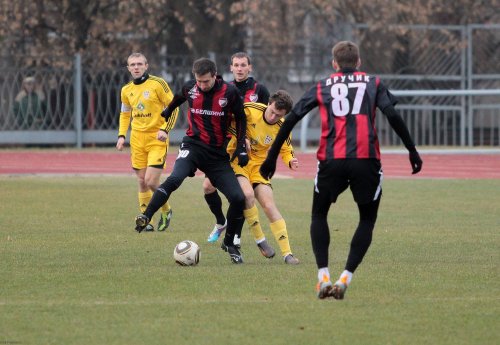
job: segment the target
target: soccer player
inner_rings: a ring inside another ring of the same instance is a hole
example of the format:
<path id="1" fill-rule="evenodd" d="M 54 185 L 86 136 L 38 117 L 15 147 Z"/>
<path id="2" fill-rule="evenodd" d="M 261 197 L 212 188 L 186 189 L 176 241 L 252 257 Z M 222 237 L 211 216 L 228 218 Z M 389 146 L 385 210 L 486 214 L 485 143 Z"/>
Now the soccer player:
<path id="1" fill-rule="evenodd" d="M 234 81 L 230 82 L 236 86 L 244 103 L 249 102 L 255 102 L 267 104 L 269 100 L 269 92 L 267 88 L 251 77 L 252 67 L 250 56 L 245 52 L 237 52 L 231 56 L 231 61 L 230 70 L 233 74 Z M 226 228 L 226 220 L 222 208 L 222 201 L 216 189 L 211 183 L 209 179 L 205 178 L 203 182 L 203 189 L 205 199 L 216 219 L 216 223 L 208 237 L 208 242 L 213 242 L 217 241 L 220 235 Z M 237 233 L 235 238 L 235 242 L 238 246 L 240 242 L 241 233 Z M 263 242 L 262 247 L 268 243 Z"/>
<path id="2" fill-rule="evenodd" d="M 194 176 L 197 169 L 202 170 L 214 185 L 218 189 L 225 195 L 229 202 L 229 207 L 227 213 L 227 229 L 221 248 L 229 254 L 232 262 L 236 264 L 244 263 L 241 254 L 233 242 L 235 231 L 241 231 L 244 222 L 243 213 L 245 198 L 237 179 L 231 167 L 228 154 L 226 150 L 227 142 L 227 130 L 233 117 L 235 122 L 235 132 L 237 144 L 232 159 L 238 158 L 238 165 L 245 166 L 248 162 L 248 156 L 245 143 L 246 119 L 242 101 L 236 88 L 232 85 L 223 81 L 217 74 L 216 63 L 206 58 L 202 58 L 195 61 L 192 69 L 195 79 L 184 84 L 180 92 L 176 94 L 167 109 L 161 114 L 168 121 L 177 107 L 188 100 L 188 122 L 189 126 L 183 139 L 171 175 L 157 189 L 145 211 L 136 217 L 136 230 L 141 231 L 145 228 L 156 211 L 167 201 L 170 196 L 182 183 L 187 176 Z"/>
<path id="3" fill-rule="evenodd" d="M 293 255 L 290 246 L 286 224 L 275 203 L 270 180 L 262 177 L 259 172 L 259 168 L 266 157 L 267 153 L 283 122 L 283 117 L 292 109 L 293 103 L 292 97 L 285 91 L 279 90 L 270 97 L 268 104 L 256 103 L 245 103 L 244 107 L 247 115 L 247 145 L 250 159 L 248 164 L 242 168 L 233 161 L 231 164 L 245 196 L 245 206 L 244 215 L 259 249 L 264 257 L 271 258 L 275 255 L 274 249 L 268 245 L 260 223 L 258 210 L 255 204 L 255 199 L 257 199 L 263 210 L 269 220 L 271 231 L 280 248 L 285 264 L 298 264 L 299 260 Z M 289 136 L 280 151 L 283 162 L 292 170 L 296 170 L 299 164 L 298 160 L 294 155 L 290 137 Z M 233 135 L 228 145 L 228 153 L 231 154 L 236 148 L 237 141 Z"/>
<path id="4" fill-rule="evenodd" d="M 397 101 L 377 77 L 358 71 L 361 62 L 357 45 L 348 41 L 343 41 L 336 44 L 332 49 L 333 58 L 332 65 L 336 72 L 318 82 L 305 93 L 286 118 L 260 170 L 263 177 L 272 178 L 276 168 L 276 159 L 282 145 L 295 125 L 313 108 L 318 107 L 322 125 L 317 153 L 318 169 L 315 180 L 310 231 L 313 249 L 318 269 L 317 295 L 321 299 L 329 297 L 342 299 L 356 269 L 365 255 L 372 241 L 372 236 L 382 192 L 382 173 L 379 144 L 375 127 L 375 111 L 377 106 L 387 118 L 391 126 L 403 142 L 409 152 L 409 158 L 413 174 L 418 173 L 422 167 L 422 161 L 404 121 L 394 107 Z M 332 286 L 328 265 L 330 237 L 327 216 L 331 203 L 335 203 L 339 194 L 345 191 L 349 186 L 359 210 L 359 222 L 352 239 L 346 265 L 338 280 Z"/>
<path id="5" fill-rule="evenodd" d="M 165 164 L 169 143 L 168 133 L 174 126 L 177 116 L 177 111 L 166 122 L 160 113 L 169 105 L 173 98 L 173 94 L 165 80 L 147 73 L 148 65 L 146 57 L 140 53 L 132 53 L 127 60 L 127 67 L 133 80 L 121 88 L 121 109 L 119 121 L 119 130 L 116 148 L 121 151 L 124 147 L 126 135 L 130 124 L 131 128 L 130 144 L 131 148 L 131 163 L 138 179 L 138 196 L 140 212 L 144 212 L 154 192 L 160 184 L 160 177 Z M 169 226 L 172 215 L 172 210 L 169 204 L 165 203 L 161 208 L 161 213 L 157 228 L 158 231 L 165 231 Z M 154 227 L 149 224 L 143 231 L 154 231 Z"/>

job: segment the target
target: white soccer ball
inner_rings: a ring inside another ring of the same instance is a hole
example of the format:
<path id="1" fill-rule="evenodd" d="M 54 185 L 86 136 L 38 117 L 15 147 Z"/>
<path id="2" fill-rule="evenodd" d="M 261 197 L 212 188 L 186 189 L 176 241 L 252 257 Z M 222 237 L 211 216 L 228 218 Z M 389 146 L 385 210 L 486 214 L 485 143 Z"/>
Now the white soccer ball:
<path id="1" fill-rule="evenodd" d="M 193 266 L 199 264 L 200 252 L 200 247 L 194 242 L 189 240 L 185 240 L 177 244 L 174 250 L 173 256 L 177 264 L 184 266 Z"/>

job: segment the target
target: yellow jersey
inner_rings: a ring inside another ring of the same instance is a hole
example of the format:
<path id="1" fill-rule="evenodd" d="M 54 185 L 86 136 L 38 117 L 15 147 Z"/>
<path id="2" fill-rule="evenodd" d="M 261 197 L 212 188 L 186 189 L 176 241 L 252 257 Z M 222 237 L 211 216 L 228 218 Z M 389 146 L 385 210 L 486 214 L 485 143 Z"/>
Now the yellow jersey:
<path id="1" fill-rule="evenodd" d="M 261 165 L 267 156 L 268 151 L 276 137 L 278 132 L 282 125 L 284 120 L 280 119 L 277 123 L 271 124 L 266 121 L 264 115 L 267 105 L 260 103 L 249 102 L 244 104 L 244 109 L 246 114 L 247 122 L 246 138 L 250 140 L 250 150 L 249 159 L 254 163 Z M 280 153 L 282 160 L 290 168 L 289 162 L 295 157 L 290 135 L 281 148 Z M 232 155 L 236 148 L 236 142 L 234 126 L 231 126 L 229 130 L 232 136 L 227 148 L 228 154 Z"/>
<path id="2" fill-rule="evenodd" d="M 173 98 L 173 94 L 166 81 L 161 78 L 148 74 L 148 78 L 140 84 L 134 84 L 133 80 L 121 88 L 121 109 L 119 123 L 119 136 L 125 137 L 130 124 L 133 131 L 148 132 L 157 132 L 161 129 L 169 132 L 173 127 L 177 118 L 178 109 L 175 110 L 167 123 L 160 113 L 169 105 Z"/>

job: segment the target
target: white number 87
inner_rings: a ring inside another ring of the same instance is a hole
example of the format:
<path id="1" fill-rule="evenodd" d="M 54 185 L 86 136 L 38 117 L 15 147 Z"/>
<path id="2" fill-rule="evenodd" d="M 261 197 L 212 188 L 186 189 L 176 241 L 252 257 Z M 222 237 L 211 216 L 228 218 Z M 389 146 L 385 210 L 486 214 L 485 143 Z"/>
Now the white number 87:
<path id="1" fill-rule="evenodd" d="M 359 114 L 365 91 L 366 87 L 366 83 L 352 83 L 344 84 L 340 83 L 338 84 L 334 84 L 331 88 L 332 103 L 331 101 L 332 110 L 335 116 L 345 116 L 349 114 L 349 113 L 355 115 Z M 355 98 L 353 104 L 352 110 L 349 109 L 348 88 L 357 88 Z"/>

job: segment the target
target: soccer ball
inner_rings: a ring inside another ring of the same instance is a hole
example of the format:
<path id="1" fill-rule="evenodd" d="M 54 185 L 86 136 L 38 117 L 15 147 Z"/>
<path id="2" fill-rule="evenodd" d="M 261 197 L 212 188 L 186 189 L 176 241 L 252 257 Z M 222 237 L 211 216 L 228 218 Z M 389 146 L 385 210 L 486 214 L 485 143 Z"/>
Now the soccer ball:
<path id="1" fill-rule="evenodd" d="M 174 250 L 173 256 L 176 263 L 182 266 L 193 266 L 199 264 L 200 252 L 200 247 L 194 242 L 189 240 L 185 240 L 177 244 Z"/>

